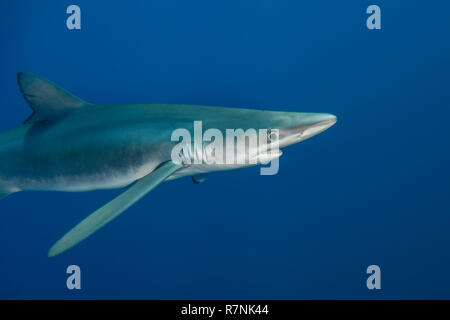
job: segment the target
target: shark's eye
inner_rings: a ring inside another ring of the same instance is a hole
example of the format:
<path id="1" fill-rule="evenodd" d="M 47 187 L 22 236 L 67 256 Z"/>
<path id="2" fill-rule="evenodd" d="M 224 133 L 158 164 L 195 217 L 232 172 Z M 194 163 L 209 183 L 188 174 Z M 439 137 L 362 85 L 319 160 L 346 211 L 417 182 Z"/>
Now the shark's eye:
<path id="1" fill-rule="evenodd" d="M 268 142 L 272 142 L 277 140 L 278 138 L 278 131 L 274 129 L 270 129 L 268 130 L 267 131 L 267 138 Z"/>

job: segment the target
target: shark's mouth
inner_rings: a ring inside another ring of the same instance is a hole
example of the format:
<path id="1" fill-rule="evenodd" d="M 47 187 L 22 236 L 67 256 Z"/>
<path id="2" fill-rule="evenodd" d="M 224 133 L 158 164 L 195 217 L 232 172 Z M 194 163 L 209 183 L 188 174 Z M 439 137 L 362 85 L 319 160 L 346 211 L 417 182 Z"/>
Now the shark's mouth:
<path id="1" fill-rule="evenodd" d="M 326 130 L 335 124 L 337 120 L 335 119 L 331 119 L 325 121 L 319 122 L 313 125 L 308 127 L 303 131 L 301 133 L 298 137 L 299 141 L 301 141 L 307 139 L 320 133 Z"/>
<path id="2" fill-rule="evenodd" d="M 261 153 L 252 158 L 251 157 L 251 161 L 254 161 L 258 163 L 265 164 L 272 160 L 273 160 L 280 157 L 282 155 L 282 151 L 279 149 L 274 149 L 267 152 Z"/>

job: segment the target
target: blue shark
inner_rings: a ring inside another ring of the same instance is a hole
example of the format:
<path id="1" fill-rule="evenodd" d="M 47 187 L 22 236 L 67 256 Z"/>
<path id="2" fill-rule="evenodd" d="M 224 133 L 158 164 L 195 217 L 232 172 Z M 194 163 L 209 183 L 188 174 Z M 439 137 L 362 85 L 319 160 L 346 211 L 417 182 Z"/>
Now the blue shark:
<path id="1" fill-rule="evenodd" d="M 48 256 L 53 257 L 73 247 L 125 211 L 162 182 L 180 177 L 191 176 L 196 184 L 202 182 L 208 173 L 250 166 L 251 164 L 242 165 L 179 163 L 172 161 L 172 150 L 177 142 L 171 141 L 171 135 L 177 128 L 185 128 L 192 133 L 195 121 L 201 121 L 204 129 L 215 128 L 224 133 L 228 128 L 257 129 L 277 128 L 278 132 L 278 143 L 280 149 L 307 139 L 331 127 L 337 120 L 334 115 L 323 113 L 282 112 L 236 108 L 167 104 L 134 104 L 96 105 L 82 100 L 48 80 L 30 73 L 20 72 L 17 77 L 19 88 L 24 98 L 32 109 L 32 113 L 23 124 L 0 134 L 0 198 L 21 191 L 50 191 L 85 192 L 93 190 L 129 187 L 126 191 L 90 215 L 69 231 L 49 249 Z M 265 156 L 253 150 L 253 156 Z M 280 157 L 281 151 L 272 157 Z"/>

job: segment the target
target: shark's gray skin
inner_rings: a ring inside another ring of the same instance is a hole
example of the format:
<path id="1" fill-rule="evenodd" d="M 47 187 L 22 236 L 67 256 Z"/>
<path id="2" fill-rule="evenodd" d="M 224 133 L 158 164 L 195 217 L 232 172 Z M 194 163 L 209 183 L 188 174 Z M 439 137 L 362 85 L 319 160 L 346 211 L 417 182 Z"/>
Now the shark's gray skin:
<path id="1" fill-rule="evenodd" d="M 263 111 L 246 109 L 183 105 L 148 104 L 96 105 L 85 102 L 46 80 L 30 73 L 18 73 L 18 84 L 23 95 L 33 110 L 33 114 L 20 126 L 0 134 L 0 198 L 12 193 L 25 190 L 56 191 L 71 191 L 76 192 L 125 187 L 135 182 L 127 191 L 85 219 L 62 238 L 50 249 L 49 256 L 54 256 L 70 248 L 109 222 L 163 181 L 185 176 L 194 176 L 193 181 L 199 184 L 208 172 L 231 169 L 246 166 L 193 164 L 189 165 L 177 164 L 171 161 L 171 152 L 176 142 L 171 141 L 171 134 L 175 129 L 186 128 L 192 132 L 194 121 L 202 121 L 203 129 L 216 128 L 225 134 L 225 129 L 279 129 L 279 148 L 302 141 L 327 129 L 336 122 L 336 117 L 330 114 Z"/>

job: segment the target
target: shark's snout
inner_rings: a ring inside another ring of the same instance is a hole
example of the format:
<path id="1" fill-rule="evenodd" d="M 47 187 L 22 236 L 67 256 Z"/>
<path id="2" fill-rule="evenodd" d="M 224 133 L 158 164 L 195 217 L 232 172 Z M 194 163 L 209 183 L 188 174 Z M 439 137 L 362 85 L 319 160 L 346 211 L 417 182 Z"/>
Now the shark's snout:
<path id="1" fill-rule="evenodd" d="M 321 113 L 299 113 L 291 116 L 291 120 L 287 126 L 283 129 L 281 129 L 280 142 L 280 147 L 282 147 L 298 143 L 322 132 L 334 125 L 337 121 L 337 117 L 331 114 Z"/>
<path id="2" fill-rule="evenodd" d="M 326 130 L 332 126 L 337 122 L 337 120 L 336 116 L 329 114 L 326 114 L 318 116 L 318 119 L 314 120 L 311 124 L 306 125 L 304 130 L 301 131 L 300 135 L 300 139 L 303 140 L 307 139 L 322 132 Z"/>

